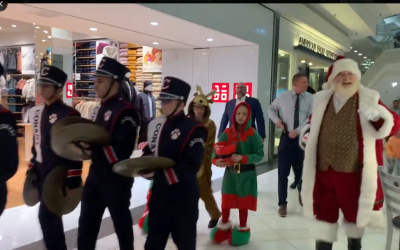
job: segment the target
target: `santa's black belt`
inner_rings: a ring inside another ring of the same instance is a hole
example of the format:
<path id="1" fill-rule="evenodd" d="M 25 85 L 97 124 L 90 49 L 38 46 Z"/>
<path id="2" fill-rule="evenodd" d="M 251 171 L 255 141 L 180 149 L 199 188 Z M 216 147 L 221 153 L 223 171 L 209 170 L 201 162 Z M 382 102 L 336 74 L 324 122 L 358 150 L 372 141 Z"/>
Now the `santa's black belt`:
<path id="1" fill-rule="evenodd" d="M 253 164 L 241 164 L 237 163 L 232 166 L 226 167 L 232 171 L 239 173 L 244 172 L 255 170 L 255 165 Z"/>

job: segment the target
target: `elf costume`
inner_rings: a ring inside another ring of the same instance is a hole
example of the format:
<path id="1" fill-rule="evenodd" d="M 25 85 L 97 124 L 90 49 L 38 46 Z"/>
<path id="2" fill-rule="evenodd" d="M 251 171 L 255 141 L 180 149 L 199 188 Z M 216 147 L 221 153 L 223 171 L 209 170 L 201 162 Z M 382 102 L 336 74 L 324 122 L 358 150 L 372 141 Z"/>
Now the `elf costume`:
<path id="1" fill-rule="evenodd" d="M 263 143 L 262 139 L 256 130 L 251 127 L 251 107 L 246 103 L 242 102 L 237 105 L 233 113 L 232 122 L 233 120 L 233 127 L 225 129 L 219 139 L 219 143 L 214 146 L 213 161 L 215 165 L 218 159 L 223 158 L 227 161 L 230 161 L 230 157 L 233 153 L 243 156 L 242 161 L 226 168 L 223 179 L 222 188 L 222 219 L 216 228 L 211 231 L 211 240 L 215 243 L 221 243 L 227 239 L 231 245 L 237 246 L 247 244 L 250 239 L 250 229 L 247 224 L 248 210 L 257 211 L 257 177 L 255 169 L 255 164 L 261 161 L 264 156 Z M 236 121 L 236 112 L 240 106 L 246 106 L 248 110 L 248 116 L 238 132 L 238 125 Z M 229 219 L 230 215 L 230 209 L 239 209 L 239 215 L 240 225 L 233 227 Z M 223 150 L 217 147 L 222 145 L 222 148 L 230 148 L 234 145 L 232 152 L 228 155 L 217 154 Z"/>
<path id="2" fill-rule="evenodd" d="M 212 179 L 211 181 L 212 173 L 212 162 L 211 158 L 216 136 L 216 126 L 213 120 L 209 118 L 211 114 L 211 110 L 209 106 L 212 102 L 212 99 L 207 99 L 215 93 L 215 90 L 206 95 L 203 94 L 201 87 L 197 86 L 197 92 L 193 95 L 195 96 L 189 106 L 188 110 L 188 114 L 192 119 L 196 119 L 194 111 L 195 105 L 199 105 L 204 106 L 204 115 L 202 123 L 207 129 L 208 136 L 205 145 L 205 150 L 203 155 L 203 159 L 201 167 L 197 175 L 200 191 L 200 197 L 203 201 L 211 219 L 208 225 L 208 228 L 214 228 L 217 224 L 221 214 L 218 207 L 213 195 L 212 184 Z"/>

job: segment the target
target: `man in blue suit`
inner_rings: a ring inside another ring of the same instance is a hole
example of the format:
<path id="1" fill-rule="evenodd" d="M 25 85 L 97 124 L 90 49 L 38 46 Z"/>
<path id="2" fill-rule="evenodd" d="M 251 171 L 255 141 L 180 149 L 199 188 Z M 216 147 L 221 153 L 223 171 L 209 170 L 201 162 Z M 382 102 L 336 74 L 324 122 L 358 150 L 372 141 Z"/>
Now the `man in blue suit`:
<path id="1" fill-rule="evenodd" d="M 232 125 L 232 118 L 234 110 L 237 104 L 242 103 L 240 102 L 245 102 L 250 105 L 251 109 L 252 127 L 256 129 L 264 141 L 266 137 L 265 128 L 265 122 L 263 112 L 259 100 L 255 98 L 246 96 L 246 88 L 245 84 L 241 82 L 237 86 L 236 90 L 237 98 L 231 100 L 226 104 L 224 113 L 221 120 L 218 135 L 219 138 L 229 123 L 229 127 L 233 126 Z"/>

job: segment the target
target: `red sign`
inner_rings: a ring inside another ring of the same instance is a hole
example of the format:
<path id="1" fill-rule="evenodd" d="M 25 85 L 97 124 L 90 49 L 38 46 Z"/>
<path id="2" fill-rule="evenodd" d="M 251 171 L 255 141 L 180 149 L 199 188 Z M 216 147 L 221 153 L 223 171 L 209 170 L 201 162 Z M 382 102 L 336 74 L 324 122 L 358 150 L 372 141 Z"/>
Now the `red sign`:
<path id="1" fill-rule="evenodd" d="M 66 98 L 72 98 L 73 96 L 73 83 L 69 82 L 67 83 L 66 84 Z"/>
<path id="2" fill-rule="evenodd" d="M 252 97 L 252 83 L 250 82 L 245 83 L 244 84 L 246 87 L 246 96 L 248 97 Z M 237 96 L 236 92 L 238 83 L 234 83 L 234 86 L 233 95 L 236 100 Z"/>
<path id="3" fill-rule="evenodd" d="M 229 83 L 212 83 L 212 89 L 216 91 L 216 92 L 212 97 L 212 99 L 214 103 L 224 103 L 228 102 L 229 98 Z"/>

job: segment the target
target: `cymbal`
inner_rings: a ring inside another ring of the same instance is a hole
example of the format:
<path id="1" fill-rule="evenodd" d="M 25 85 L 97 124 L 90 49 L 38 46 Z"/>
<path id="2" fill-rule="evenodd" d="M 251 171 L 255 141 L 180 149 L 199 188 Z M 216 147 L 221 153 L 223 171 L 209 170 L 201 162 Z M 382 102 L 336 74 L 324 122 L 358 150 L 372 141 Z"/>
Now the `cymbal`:
<path id="1" fill-rule="evenodd" d="M 52 128 L 51 133 L 51 146 L 53 151 L 58 155 L 62 157 L 67 159 L 76 161 L 85 160 L 89 160 L 91 156 L 83 154 L 79 154 L 72 149 L 71 144 L 78 144 L 79 142 L 83 142 L 91 146 L 105 146 L 110 144 L 111 138 L 109 134 L 106 129 L 87 119 L 79 117 L 68 117 L 62 119 L 55 124 Z"/>
<path id="2" fill-rule="evenodd" d="M 147 174 L 156 170 L 161 169 L 170 168 L 175 166 L 175 162 L 169 158 L 161 157 L 148 156 L 144 156 L 139 158 L 134 158 L 125 160 L 118 163 L 113 166 L 113 171 L 118 174 L 127 177 L 138 177 L 144 175 L 142 174 Z"/>
<path id="3" fill-rule="evenodd" d="M 40 201 L 38 188 L 36 183 L 37 181 L 37 177 L 36 173 L 29 171 L 28 172 L 24 183 L 23 192 L 23 197 L 24 201 L 27 206 L 32 207 L 36 205 Z"/>
<path id="4" fill-rule="evenodd" d="M 79 188 L 78 194 L 74 197 L 66 198 L 66 183 L 68 168 L 63 166 L 56 166 L 48 175 L 44 183 L 43 192 L 43 200 L 50 211 L 57 215 L 61 216 L 69 213 L 73 211 L 78 205 L 81 199 L 83 189 L 82 184 Z"/>

